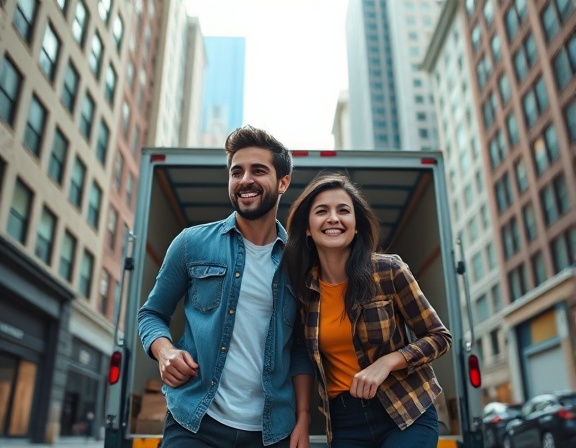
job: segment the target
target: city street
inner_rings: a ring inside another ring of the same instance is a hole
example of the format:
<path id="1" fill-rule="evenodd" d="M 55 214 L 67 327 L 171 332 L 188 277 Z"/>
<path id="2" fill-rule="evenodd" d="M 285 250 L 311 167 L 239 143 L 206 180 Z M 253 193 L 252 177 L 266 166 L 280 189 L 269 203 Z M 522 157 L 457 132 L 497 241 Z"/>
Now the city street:
<path id="1" fill-rule="evenodd" d="M 103 448 L 104 444 L 103 440 L 86 439 L 82 437 L 67 437 L 59 440 L 53 444 L 33 444 L 28 441 L 0 439 L 0 448 Z"/>

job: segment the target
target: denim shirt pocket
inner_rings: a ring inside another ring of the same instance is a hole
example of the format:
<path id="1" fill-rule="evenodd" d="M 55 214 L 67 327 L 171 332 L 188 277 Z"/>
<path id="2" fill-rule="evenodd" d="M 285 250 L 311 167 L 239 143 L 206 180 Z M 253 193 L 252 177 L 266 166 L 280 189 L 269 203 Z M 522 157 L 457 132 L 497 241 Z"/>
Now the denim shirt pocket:
<path id="1" fill-rule="evenodd" d="M 219 305 L 222 299 L 225 275 L 227 268 L 223 265 L 211 265 L 203 264 L 201 265 L 189 265 L 188 269 L 191 280 L 189 295 L 191 301 L 196 309 L 205 313 L 213 310 Z"/>
<path id="2" fill-rule="evenodd" d="M 286 285 L 284 289 L 284 296 L 282 313 L 284 322 L 291 327 L 293 327 L 297 316 L 297 301 L 294 293 L 290 285 Z"/>

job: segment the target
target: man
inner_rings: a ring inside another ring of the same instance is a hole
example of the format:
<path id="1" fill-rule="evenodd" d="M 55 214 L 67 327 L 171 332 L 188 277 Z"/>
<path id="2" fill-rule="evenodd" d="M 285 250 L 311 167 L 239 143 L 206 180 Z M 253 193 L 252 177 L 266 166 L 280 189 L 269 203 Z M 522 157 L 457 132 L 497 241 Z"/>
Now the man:
<path id="1" fill-rule="evenodd" d="M 288 286 L 286 276 L 278 269 L 286 238 L 285 230 L 275 218 L 280 198 L 290 184 L 292 168 L 291 155 L 283 145 L 265 131 L 247 126 L 231 133 L 226 141 L 229 181 L 229 196 L 235 212 L 225 220 L 187 228 L 176 237 L 169 248 L 153 289 L 138 314 L 139 332 L 146 353 L 158 361 L 168 407 L 162 445 L 166 448 L 217 448 L 240 447 L 309 448 L 309 406 L 313 369 L 303 344 L 295 343 L 292 335 L 297 316 L 297 302 Z M 169 329 L 170 321 L 180 298 L 184 298 L 185 330 L 179 342 L 173 345 Z"/>

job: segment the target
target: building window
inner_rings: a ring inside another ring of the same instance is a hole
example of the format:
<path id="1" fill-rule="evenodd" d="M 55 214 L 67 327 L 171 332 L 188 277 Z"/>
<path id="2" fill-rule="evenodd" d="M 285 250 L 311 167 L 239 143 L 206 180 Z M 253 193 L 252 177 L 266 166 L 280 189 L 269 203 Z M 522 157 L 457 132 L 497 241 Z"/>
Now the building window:
<path id="1" fill-rule="evenodd" d="M 499 81 L 499 90 L 503 105 L 507 103 L 508 103 L 509 100 L 511 96 L 511 91 L 509 82 L 505 73 L 504 73 L 500 76 Z"/>
<path id="2" fill-rule="evenodd" d="M 117 229 L 118 217 L 118 212 L 111 206 L 109 215 L 108 226 L 108 246 L 111 251 L 115 250 L 116 242 Z"/>
<path id="3" fill-rule="evenodd" d="M 507 208 L 511 206 L 512 202 L 512 194 L 510 182 L 509 177 L 507 172 L 495 183 L 495 193 L 497 201 L 498 210 L 500 213 L 504 212 Z"/>
<path id="4" fill-rule="evenodd" d="M 539 77 L 533 86 L 524 96 L 522 100 L 525 119 L 527 126 L 530 127 L 535 123 L 540 115 L 549 105 L 548 97 L 543 79 L 544 78 Z"/>
<path id="5" fill-rule="evenodd" d="M 566 124 L 567 129 L 569 137 L 572 142 L 576 141 L 576 101 L 574 101 L 565 109 L 564 113 Z"/>
<path id="6" fill-rule="evenodd" d="M 92 187 L 89 198 L 88 211 L 87 218 L 88 222 L 94 229 L 98 229 L 99 220 L 102 194 L 101 188 L 94 182 L 92 185 Z"/>
<path id="7" fill-rule="evenodd" d="M 4 57 L 0 71 L 0 118 L 12 127 L 14 118 L 22 80 L 22 76 L 10 60 Z"/>
<path id="8" fill-rule="evenodd" d="M 108 307 L 108 299 L 110 280 L 110 274 L 106 270 L 102 270 L 102 276 L 100 284 L 100 312 L 105 316 L 107 315 Z"/>
<path id="9" fill-rule="evenodd" d="M 509 140 L 510 146 L 512 147 L 516 146 L 519 142 L 519 134 L 516 120 L 515 115 L 512 113 L 508 115 L 506 121 L 507 129 Z"/>
<path id="10" fill-rule="evenodd" d="M 550 125 L 544 130 L 543 135 L 536 140 L 533 146 L 533 154 L 536 171 L 538 175 L 544 173 L 551 163 L 558 159 L 559 155 L 559 150 L 557 134 L 553 125 Z"/>
<path id="11" fill-rule="evenodd" d="M 13 25 L 22 37 L 27 43 L 31 42 L 32 35 L 34 27 L 34 23 L 38 7 L 38 0 L 18 0 L 13 20 Z"/>
<path id="12" fill-rule="evenodd" d="M 500 353 L 500 349 L 498 337 L 498 330 L 494 330 L 490 332 L 490 337 L 492 353 L 494 357 L 497 357 Z"/>
<path id="13" fill-rule="evenodd" d="M 45 33 L 39 57 L 39 65 L 43 72 L 50 81 L 53 81 L 58 61 L 60 42 L 51 25 L 48 23 Z"/>
<path id="14" fill-rule="evenodd" d="M 528 241 L 534 241 L 537 237 L 538 232 L 537 231 L 537 226 L 533 205 L 529 204 L 523 207 L 522 211 L 524 226 L 526 237 Z"/>
<path id="15" fill-rule="evenodd" d="M 34 155 L 39 156 L 46 119 L 46 110 L 37 97 L 33 95 L 30 105 L 28 117 L 24 135 L 23 143 Z"/>
<path id="16" fill-rule="evenodd" d="M 479 232 L 478 227 L 477 221 L 476 217 L 473 217 L 468 223 L 468 225 L 469 239 L 471 243 L 475 242 L 477 240 Z"/>
<path id="17" fill-rule="evenodd" d="M 555 177 L 552 182 L 542 189 L 540 196 L 544 212 L 545 222 L 549 226 L 558 220 L 560 216 L 568 212 L 570 205 L 568 192 L 565 179 L 563 175 Z"/>
<path id="18" fill-rule="evenodd" d="M 54 236 L 56 225 L 56 217 L 50 210 L 43 206 L 43 208 L 37 235 L 35 254 L 40 260 L 49 265 L 51 264 Z"/>
<path id="19" fill-rule="evenodd" d="M 505 258 L 508 259 L 518 252 L 520 249 L 520 237 L 518 225 L 516 218 L 512 218 L 509 222 L 504 225 L 501 230 L 502 241 L 503 245 Z"/>
<path id="20" fill-rule="evenodd" d="M 93 277 L 94 257 L 89 251 L 85 249 L 84 252 L 80 268 L 79 285 L 79 291 L 84 297 L 89 298 L 92 284 Z"/>
<path id="21" fill-rule="evenodd" d="M 74 260 L 76 248 L 76 238 L 67 231 L 64 234 L 60 255 L 59 272 L 60 276 L 70 282 L 72 279 L 74 264 Z"/>
<path id="22" fill-rule="evenodd" d="M 491 165 L 492 169 L 494 169 L 500 165 L 507 155 L 507 152 L 504 138 L 501 129 L 498 129 L 496 133 L 489 143 L 489 149 Z"/>
<path id="23" fill-rule="evenodd" d="M 551 241 L 551 252 L 553 261 L 554 269 L 555 274 L 570 266 L 571 262 L 571 255 L 569 251 L 569 247 L 564 234 L 558 235 L 558 237 Z"/>
<path id="24" fill-rule="evenodd" d="M 115 91 L 117 79 L 117 75 L 112 65 L 109 65 L 106 75 L 105 86 L 105 97 L 108 102 L 112 107 L 113 104 Z"/>
<path id="25" fill-rule="evenodd" d="M 494 247 L 494 246 L 491 242 L 486 245 L 486 254 L 488 262 L 488 266 L 490 270 L 491 270 L 497 267 L 497 263 L 496 254 Z"/>
<path id="26" fill-rule="evenodd" d="M 511 271 L 508 275 L 508 280 L 510 292 L 510 296 L 512 301 L 518 300 L 520 298 L 527 292 L 527 285 L 526 276 L 525 272 L 524 265 L 520 265 L 515 269 Z"/>
<path id="27" fill-rule="evenodd" d="M 114 184 L 116 191 L 120 191 L 121 184 L 124 159 L 121 153 L 119 152 L 118 151 L 117 155 L 114 174 Z"/>
<path id="28" fill-rule="evenodd" d="M 118 15 L 117 15 L 114 21 L 112 32 L 113 37 L 116 47 L 117 51 L 120 52 L 124 33 L 124 24 L 122 18 Z"/>
<path id="29" fill-rule="evenodd" d="M 110 16 L 111 4 L 111 0 L 98 0 L 98 8 L 99 14 L 102 20 L 107 24 Z"/>
<path id="30" fill-rule="evenodd" d="M 491 40 L 491 45 L 492 53 L 494 60 L 496 63 L 500 61 L 501 57 L 501 43 L 500 38 L 498 34 L 494 34 L 494 35 Z"/>
<path id="31" fill-rule="evenodd" d="M 520 48 L 514 55 L 513 57 L 515 72 L 518 82 L 521 83 L 525 78 L 528 72 L 528 67 L 526 61 L 526 59 L 523 48 Z"/>
<path id="32" fill-rule="evenodd" d="M 496 283 L 491 289 L 492 304 L 493 306 L 494 312 L 497 312 L 502 309 L 502 304 L 500 286 Z"/>
<path id="33" fill-rule="evenodd" d="M 492 70 L 491 64 L 489 59 L 486 54 L 480 60 L 477 65 L 476 70 L 479 90 L 483 90 L 491 74 Z"/>
<path id="34" fill-rule="evenodd" d="M 543 12 L 541 17 L 544 30 L 546 36 L 549 42 L 557 34 L 560 29 L 560 25 L 559 22 L 553 2 L 550 3 Z"/>
<path id="35" fill-rule="evenodd" d="M 515 163 L 515 169 L 517 187 L 520 194 L 527 190 L 529 185 L 526 167 L 523 157 Z"/>
<path id="36" fill-rule="evenodd" d="M 479 323 L 489 318 L 490 314 L 489 310 L 489 306 L 486 295 L 482 294 L 476 301 L 476 315 Z"/>
<path id="37" fill-rule="evenodd" d="M 505 23 L 506 31 L 509 42 L 513 40 L 517 33 L 519 28 L 519 22 L 517 14 L 513 6 L 505 13 Z"/>
<path id="38" fill-rule="evenodd" d="M 566 49 L 562 48 L 558 54 L 554 57 L 553 62 L 553 66 L 554 74 L 558 90 L 561 91 L 565 88 L 572 78 L 576 70 L 576 56 L 572 56 L 575 58 L 571 63 L 568 57 Z"/>
<path id="39" fill-rule="evenodd" d="M 132 151 L 134 155 L 135 155 L 139 154 L 140 146 L 140 129 L 138 125 L 136 125 L 133 132 L 132 137 Z"/>
<path id="40" fill-rule="evenodd" d="M 91 50 L 88 58 L 88 62 L 91 70 L 97 79 L 99 77 L 103 54 L 103 46 L 102 41 L 98 33 L 95 33 L 93 37 Z"/>
<path id="41" fill-rule="evenodd" d="M 477 51 L 481 44 L 481 30 L 480 23 L 478 23 L 472 28 L 471 39 L 473 52 Z"/>
<path id="42" fill-rule="evenodd" d="M 84 183 L 86 171 L 86 166 L 82 163 L 80 159 L 76 158 L 73 168 L 71 179 L 69 194 L 69 198 L 72 204 L 73 204 L 79 208 L 81 208 L 83 196 L 84 188 Z"/>
<path id="43" fill-rule="evenodd" d="M 76 7 L 75 17 L 72 26 L 72 33 L 78 44 L 83 48 L 87 28 L 89 20 L 89 15 L 86 8 L 85 4 L 82 0 L 78 0 Z"/>
<path id="44" fill-rule="evenodd" d="M 126 139 L 128 136 L 130 120 L 130 109 L 128 104 L 125 100 L 122 105 L 122 120 L 123 134 Z"/>
<path id="45" fill-rule="evenodd" d="M 538 54 L 536 44 L 532 34 L 529 34 L 524 41 L 523 44 L 524 49 L 528 66 L 529 67 L 534 66 L 538 59 Z"/>
<path id="46" fill-rule="evenodd" d="M 81 112 L 80 123 L 80 131 L 88 141 L 90 138 L 91 132 L 95 106 L 94 100 L 88 92 L 86 92 Z"/>
<path id="47" fill-rule="evenodd" d="M 537 286 L 541 284 L 545 281 L 547 277 L 546 275 L 546 271 L 543 257 L 541 252 L 537 252 L 531 259 L 531 263 L 534 281 L 534 286 Z"/>
<path id="48" fill-rule="evenodd" d="M 134 177 L 134 175 L 130 172 L 128 175 L 128 179 L 126 185 L 126 203 L 129 208 L 131 208 L 132 204 L 133 197 Z"/>
<path id="49" fill-rule="evenodd" d="M 106 160 L 110 132 L 109 129 L 105 122 L 101 119 L 100 125 L 96 147 L 96 157 L 104 167 Z"/>
<path id="50" fill-rule="evenodd" d="M 21 243 L 25 244 L 27 236 L 31 207 L 33 199 L 33 192 L 18 178 L 16 181 L 13 199 L 8 220 L 7 233 Z"/>
<path id="51" fill-rule="evenodd" d="M 48 171 L 49 177 L 53 179 L 57 184 L 61 185 L 62 183 L 63 176 L 69 142 L 58 128 L 56 128 L 53 141 L 49 164 Z"/>
<path id="52" fill-rule="evenodd" d="M 494 15 L 492 0 L 486 0 L 484 5 L 483 12 L 483 13 L 487 26 L 490 26 L 493 21 Z"/>
<path id="53" fill-rule="evenodd" d="M 67 110 L 72 114 L 74 110 L 76 97 L 78 92 L 79 80 L 79 76 L 78 72 L 72 64 L 73 63 L 69 62 L 66 71 L 64 78 L 62 91 L 61 96 L 61 101 Z"/>
<path id="54" fill-rule="evenodd" d="M 472 258 L 472 273 L 473 281 L 476 282 L 480 281 L 483 278 L 484 274 L 484 268 L 481 253 L 476 253 Z"/>

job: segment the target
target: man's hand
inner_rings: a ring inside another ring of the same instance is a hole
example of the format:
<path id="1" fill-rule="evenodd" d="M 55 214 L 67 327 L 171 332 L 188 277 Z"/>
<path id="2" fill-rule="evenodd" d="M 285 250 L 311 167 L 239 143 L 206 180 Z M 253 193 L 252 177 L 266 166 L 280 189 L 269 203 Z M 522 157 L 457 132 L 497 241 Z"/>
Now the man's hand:
<path id="1" fill-rule="evenodd" d="M 169 386 L 176 388 L 187 382 L 190 378 L 196 376 L 198 369 L 198 365 L 189 353 L 183 350 L 176 349 L 168 339 L 164 338 L 160 338 L 153 342 L 151 349 L 152 353 L 158 361 L 159 365 L 160 375 L 163 382 Z"/>

